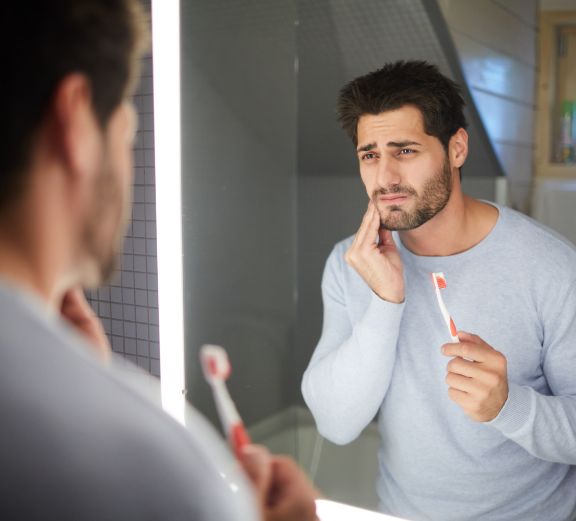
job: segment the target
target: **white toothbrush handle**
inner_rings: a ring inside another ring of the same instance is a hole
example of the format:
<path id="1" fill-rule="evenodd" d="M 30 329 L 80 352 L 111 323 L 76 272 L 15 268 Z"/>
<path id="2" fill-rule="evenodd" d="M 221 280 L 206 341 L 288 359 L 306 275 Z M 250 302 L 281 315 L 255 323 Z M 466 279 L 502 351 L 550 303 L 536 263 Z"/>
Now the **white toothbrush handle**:
<path id="1" fill-rule="evenodd" d="M 250 437 L 231 398 L 226 385 L 224 381 L 214 381 L 212 385 L 213 393 L 219 415 L 227 438 L 238 460 L 242 458 L 243 449 L 246 445 L 251 443 Z"/>
<path id="2" fill-rule="evenodd" d="M 459 342 L 459 338 L 452 333 L 452 326 L 453 322 L 449 314 L 445 305 L 439 288 L 435 284 L 435 291 L 437 300 L 440 310 L 448 329 L 452 342 Z"/>
<path id="3" fill-rule="evenodd" d="M 229 436 L 234 425 L 241 423 L 241 419 L 237 410 L 231 398 L 225 383 L 219 380 L 215 380 L 212 384 L 213 393 L 218 413 L 226 435 Z"/>

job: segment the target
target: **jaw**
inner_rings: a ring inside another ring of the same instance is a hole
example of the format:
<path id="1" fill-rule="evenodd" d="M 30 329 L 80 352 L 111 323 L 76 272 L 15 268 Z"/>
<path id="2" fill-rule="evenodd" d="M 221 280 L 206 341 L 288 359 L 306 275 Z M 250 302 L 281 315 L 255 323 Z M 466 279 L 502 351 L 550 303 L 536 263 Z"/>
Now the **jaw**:
<path id="1" fill-rule="evenodd" d="M 415 201 L 406 201 L 403 205 L 379 203 L 377 207 L 382 225 L 388 229 L 395 230 L 403 227 L 409 216 L 413 213 L 415 205 Z"/>

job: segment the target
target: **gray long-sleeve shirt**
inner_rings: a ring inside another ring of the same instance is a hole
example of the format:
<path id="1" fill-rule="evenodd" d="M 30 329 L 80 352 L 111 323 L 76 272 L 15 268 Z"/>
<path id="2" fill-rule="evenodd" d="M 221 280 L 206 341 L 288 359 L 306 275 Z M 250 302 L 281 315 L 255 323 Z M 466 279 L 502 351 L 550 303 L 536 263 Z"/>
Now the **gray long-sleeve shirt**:
<path id="1" fill-rule="evenodd" d="M 343 258 L 353 238 L 337 243 L 327 262 L 322 283 L 324 318 L 322 335 L 302 382 L 303 395 L 316 420 L 320 434 L 337 443 L 346 443 L 355 439 L 379 411 L 378 423 L 381 436 L 377 489 L 382 511 L 415 520 L 565 521 L 576 517 L 576 250 L 564 240 L 523 215 L 499 206 L 500 217 L 489 236 L 465 253 L 443 257 L 416 256 L 407 250 L 395 236 L 405 267 L 406 299 L 401 305 L 380 300 Z M 492 422 L 480 423 L 469 418 L 458 405 L 449 399 L 445 380 L 448 358 L 441 354 L 441 345 L 451 341 L 437 304 L 430 273 L 442 271 L 447 278 L 444 300 L 458 328 L 478 335 L 508 359 L 509 397 L 500 413 Z"/>
<path id="2" fill-rule="evenodd" d="M 119 521 L 254 521 L 260 518 L 251 486 L 216 432 L 200 414 L 190 409 L 187 416 L 192 423 L 189 432 L 169 417 L 150 400 L 155 391 L 146 377 L 133 369 L 129 371 L 116 362 L 106 366 L 92 354 L 92 348 L 57 316 L 51 315 L 37 298 L 0 280 L 0 520 Z"/>

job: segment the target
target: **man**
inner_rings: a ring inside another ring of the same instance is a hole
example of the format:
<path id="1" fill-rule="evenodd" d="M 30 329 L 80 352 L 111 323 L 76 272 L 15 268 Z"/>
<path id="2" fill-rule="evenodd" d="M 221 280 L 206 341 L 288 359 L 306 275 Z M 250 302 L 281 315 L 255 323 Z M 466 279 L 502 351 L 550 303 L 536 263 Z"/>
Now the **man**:
<path id="1" fill-rule="evenodd" d="M 430 64 L 418 61 L 393 63 L 348 83 L 340 93 L 338 108 L 340 121 L 355 144 L 362 177 L 370 202 L 356 235 L 337 244 L 328 258 L 323 279 L 324 322 L 321 338 L 304 376 L 301 390 L 323 436 L 341 445 L 354 439 L 377 413 L 381 440 L 377 489 L 381 510 L 413 520 L 567 520 L 576 518 L 576 272 L 576 252 L 572 246 L 527 217 L 509 209 L 463 195 L 459 172 L 466 159 L 469 144 L 459 88 Z M 458 330 L 458 342 L 450 342 L 450 334 L 437 303 L 431 274 L 444 272 L 447 287 L 441 291 Z"/>
<path id="2" fill-rule="evenodd" d="M 93 287 L 104 282 L 113 270 L 129 209 L 132 174 L 131 146 L 137 124 L 130 98 L 147 35 L 142 10 L 137 0 L 54 0 L 11 3 L 3 6 L 0 51 L 3 75 L 0 85 L 0 313 L 0 403 L 1 519 L 96 520 L 248 520 L 293 521 L 314 519 L 314 491 L 291 460 L 270 456 L 263 448 L 249 447 L 241 458 L 250 482 L 210 427 L 193 412 L 193 432 L 187 432 L 150 401 L 141 383 L 111 359 L 101 326 L 89 309 L 79 287 Z"/>

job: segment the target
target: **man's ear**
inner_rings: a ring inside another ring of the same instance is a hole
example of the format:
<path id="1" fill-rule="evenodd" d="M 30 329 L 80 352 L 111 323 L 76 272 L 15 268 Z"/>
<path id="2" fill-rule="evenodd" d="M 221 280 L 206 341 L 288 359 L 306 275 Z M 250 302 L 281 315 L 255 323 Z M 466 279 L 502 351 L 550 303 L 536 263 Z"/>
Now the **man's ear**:
<path id="1" fill-rule="evenodd" d="M 97 164 L 101 145 L 100 129 L 92 105 L 92 94 L 89 80 L 84 74 L 75 73 L 67 76 L 59 83 L 53 98 L 52 112 L 56 143 L 60 159 L 64 165 L 67 172 L 73 176 L 90 176 Z"/>
<path id="2" fill-rule="evenodd" d="M 464 128 L 460 128 L 450 139 L 449 144 L 449 151 L 450 163 L 452 167 L 459 168 L 463 165 L 467 157 L 468 151 L 468 134 Z"/>

